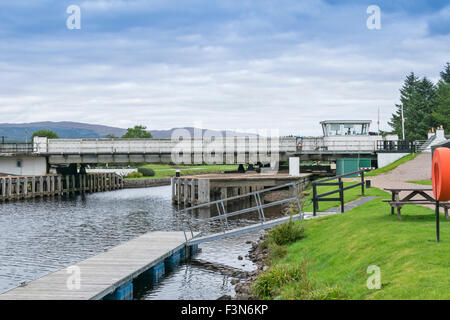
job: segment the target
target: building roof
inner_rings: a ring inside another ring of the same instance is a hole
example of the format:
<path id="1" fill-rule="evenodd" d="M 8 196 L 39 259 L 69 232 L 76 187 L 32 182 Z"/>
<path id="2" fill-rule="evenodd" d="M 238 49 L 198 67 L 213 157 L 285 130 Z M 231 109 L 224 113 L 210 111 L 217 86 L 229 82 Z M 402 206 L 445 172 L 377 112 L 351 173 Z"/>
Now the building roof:
<path id="1" fill-rule="evenodd" d="M 370 120 L 326 120 L 319 123 L 323 124 L 370 124 L 373 122 Z"/>

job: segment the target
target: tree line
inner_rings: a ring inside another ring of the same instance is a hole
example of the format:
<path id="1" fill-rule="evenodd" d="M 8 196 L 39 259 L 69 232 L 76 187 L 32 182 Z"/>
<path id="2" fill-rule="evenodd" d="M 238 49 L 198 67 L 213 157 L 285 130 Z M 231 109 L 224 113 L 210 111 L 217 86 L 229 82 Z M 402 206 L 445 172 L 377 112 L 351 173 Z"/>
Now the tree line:
<path id="1" fill-rule="evenodd" d="M 128 128 L 127 131 L 121 138 L 141 138 L 143 139 L 148 138 L 152 138 L 152 134 L 148 131 L 146 126 L 138 125 L 137 125 L 132 128 Z M 51 130 L 42 129 L 37 131 L 32 134 L 31 140 L 32 142 L 34 137 L 46 137 L 49 139 L 57 139 L 59 138 L 57 134 L 53 131 Z M 111 134 L 109 134 L 105 137 L 110 138 L 118 138 Z"/>
<path id="2" fill-rule="evenodd" d="M 400 104 L 396 104 L 396 110 L 392 115 L 391 119 L 388 123 L 393 129 L 392 133 L 397 134 L 402 139 L 402 107 L 404 118 L 405 139 L 410 141 L 427 139 L 428 130 L 441 126 L 450 131 L 450 62 L 448 62 L 440 74 L 440 78 L 437 84 L 434 83 L 426 77 L 420 78 L 413 71 L 407 76 L 400 91 Z"/>

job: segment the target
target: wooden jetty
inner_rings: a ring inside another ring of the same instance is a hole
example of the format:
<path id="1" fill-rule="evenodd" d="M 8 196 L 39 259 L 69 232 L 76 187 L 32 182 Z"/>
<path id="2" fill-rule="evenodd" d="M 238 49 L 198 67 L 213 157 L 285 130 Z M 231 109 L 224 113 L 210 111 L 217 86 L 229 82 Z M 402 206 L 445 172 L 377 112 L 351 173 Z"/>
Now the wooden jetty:
<path id="1" fill-rule="evenodd" d="M 292 182 L 296 182 L 300 191 L 309 184 L 311 176 L 309 173 L 292 176 L 286 173 L 262 174 L 249 172 L 244 174 L 239 173 L 221 174 L 208 174 L 185 176 L 172 178 L 171 184 L 172 188 L 172 201 L 177 204 L 192 205 L 207 203 L 216 199 L 223 199 L 230 197 L 247 194 L 253 192 L 263 190 L 266 188 L 287 184 Z"/>
<path id="2" fill-rule="evenodd" d="M 67 195 L 76 193 L 97 192 L 114 190 L 119 189 L 123 189 L 124 185 L 123 177 L 114 173 L 92 173 L 94 174 L 62 175 L 25 176 L 0 176 L 0 201 L 7 201 L 38 197 L 62 195 Z"/>
<path id="3" fill-rule="evenodd" d="M 8 291 L 0 295 L 0 300 L 65 300 L 132 299 L 133 285 L 133 280 L 139 276 L 143 276 L 156 281 L 164 274 L 166 269 L 172 267 L 196 251 L 197 246 L 187 246 L 184 232 L 150 232 L 88 259 Z M 79 287 L 74 280 L 78 271 L 79 281 Z"/>

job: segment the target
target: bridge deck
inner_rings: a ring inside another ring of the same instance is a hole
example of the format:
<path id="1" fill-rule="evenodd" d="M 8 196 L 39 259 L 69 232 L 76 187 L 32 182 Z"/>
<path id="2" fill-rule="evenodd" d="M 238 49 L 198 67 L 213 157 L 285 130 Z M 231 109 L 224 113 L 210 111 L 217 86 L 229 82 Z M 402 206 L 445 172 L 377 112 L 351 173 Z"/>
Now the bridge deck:
<path id="1" fill-rule="evenodd" d="M 73 276 L 70 267 L 55 272 L 4 293 L 0 295 L 0 300 L 36 300 L 40 299 L 51 300 L 74 299 L 79 300 L 100 299 L 112 292 L 117 288 L 171 255 L 185 246 L 185 237 L 183 232 L 150 232 L 74 265 L 80 269 L 80 288 L 70 290 L 67 285 L 69 277 Z"/>

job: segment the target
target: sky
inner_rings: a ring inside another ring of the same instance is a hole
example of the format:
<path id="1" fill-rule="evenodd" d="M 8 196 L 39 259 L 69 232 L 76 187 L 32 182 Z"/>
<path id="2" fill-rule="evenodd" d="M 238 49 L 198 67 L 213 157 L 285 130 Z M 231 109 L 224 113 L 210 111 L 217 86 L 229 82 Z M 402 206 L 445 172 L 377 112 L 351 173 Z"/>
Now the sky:
<path id="1" fill-rule="evenodd" d="M 141 124 L 153 129 L 193 126 L 214 129 L 254 132 L 264 130 L 302 136 L 321 135 L 320 120 L 363 119 L 373 120 L 372 131 L 376 131 L 379 109 L 382 130 L 391 130 L 387 123 L 399 100 L 399 90 L 407 74 L 413 72 L 437 82 L 441 70 L 450 59 L 450 2 L 423 0 L 296 0 L 80 0 L 0 0 L 0 122 L 74 121 L 115 126 L 125 128 Z M 381 29 L 369 29 L 366 22 L 373 14 L 366 11 L 370 5 L 379 6 L 381 15 Z M 80 29 L 69 29 L 66 23 L 71 14 L 66 11 L 71 4 L 80 7 Z"/>

